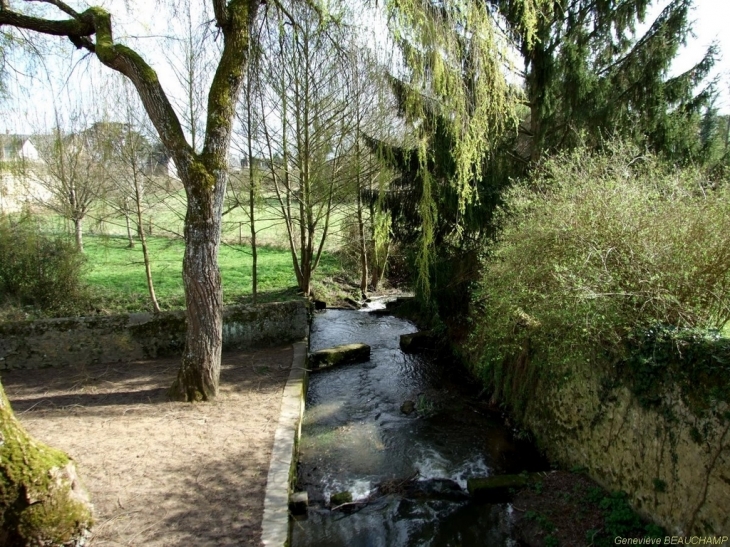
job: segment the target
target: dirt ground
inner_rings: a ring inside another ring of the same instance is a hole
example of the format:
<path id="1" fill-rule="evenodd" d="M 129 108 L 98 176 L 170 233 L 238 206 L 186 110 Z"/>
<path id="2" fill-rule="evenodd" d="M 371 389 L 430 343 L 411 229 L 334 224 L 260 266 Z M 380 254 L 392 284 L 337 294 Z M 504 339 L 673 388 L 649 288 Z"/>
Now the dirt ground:
<path id="1" fill-rule="evenodd" d="M 293 358 L 290 347 L 252 352 L 224 354 L 220 397 L 212 403 L 171 403 L 164 397 L 176 374 L 180 359 L 161 359 L 131 363 L 2 372 L 2 382 L 18 418 L 35 438 L 65 451 L 77 462 L 80 476 L 90 492 L 96 513 L 91 546 L 259 546 L 264 494 L 274 433 L 278 422 L 282 393 Z"/>

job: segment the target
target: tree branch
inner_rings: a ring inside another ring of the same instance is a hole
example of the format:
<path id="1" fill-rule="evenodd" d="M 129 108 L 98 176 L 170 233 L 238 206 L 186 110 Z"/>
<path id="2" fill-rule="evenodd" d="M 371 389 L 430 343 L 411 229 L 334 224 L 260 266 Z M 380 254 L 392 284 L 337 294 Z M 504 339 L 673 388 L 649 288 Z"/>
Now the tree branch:
<path id="1" fill-rule="evenodd" d="M 225 0 L 213 0 L 213 8 L 216 21 L 216 26 L 219 28 L 223 28 L 228 25 L 229 19 L 228 7 L 226 4 Z"/>
<path id="2" fill-rule="evenodd" d="M 208 97 L 207 119 L 205 140 L 202 157 L 203 163 L 207 162 L 207 167 L 213 171 L 222 171 L 227 169 L 226 161 L 237 100 L 243 82 L 245 65 L 249 54 L 250 32 L 259 4 L 258 0 L 231 0 L 227 7 L 227 23 L 221 27 L 224 39 L 224 45 L 220 60 L 212 81 Z M 222 8 L 216 0 L 214 4 L 217 10 Z"/>
<path id="3" fill-rule="evenodd" d="M 55 6 L 60 10 L 69 15 L 75 19 L 80 19 L 80 14 L 74 10 L 69 6 L 60 0 L 27 0 L 30 1 L 34 1 L 51 4 Z"/>
<path id="4" fill-rule="evenodd" d="M 195 154 L 186 141 L 181 125 L 159 81 L 157 74 L 138 53 L 128 47 L 114 43 L 110 13 L 101 8 L 92 7 L 68 20 L 51 20 L 29 16 L 3 8 L 0 12 L 0 26 L 11 26 L 50 35 L 66 36 L 78 47 L 83 47 L 94 53 L 103 64 L 129 78 L 137 90 L 144 106 L 160 137 L 167 150 L 171 153 L 179 169 L 183 171 L 190 168 Z M 57 6 L 62 10 L 65 5 L 59 0 L 42 0 Z M 90 37 L 95 35 L 96 39 L 95 44 Z"/>

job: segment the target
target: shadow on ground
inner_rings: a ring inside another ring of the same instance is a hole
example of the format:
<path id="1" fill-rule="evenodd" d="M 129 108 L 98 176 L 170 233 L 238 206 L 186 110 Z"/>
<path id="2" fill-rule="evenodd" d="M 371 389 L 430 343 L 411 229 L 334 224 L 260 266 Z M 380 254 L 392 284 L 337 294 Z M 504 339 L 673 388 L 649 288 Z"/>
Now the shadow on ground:
<path id="1" fill-rule="evenodd" d="M 16 415 L 34 438 L 66 451 L 77 463 L 82 481 L 89 489 L 95 508 L 95 525 L 90 547 L 139 546 L 143 547 L 258 545 L 265 487 L 274 432 L 278 422 L 281 397 L 291 365 L 291 347 L 223 355 L 220 396 L 212 402 L 192 404 L 166 401 L 165 394 L 176 375 L 180 359 L 171 358 L 120 364 L 2 372 L 2 380 Z"/>

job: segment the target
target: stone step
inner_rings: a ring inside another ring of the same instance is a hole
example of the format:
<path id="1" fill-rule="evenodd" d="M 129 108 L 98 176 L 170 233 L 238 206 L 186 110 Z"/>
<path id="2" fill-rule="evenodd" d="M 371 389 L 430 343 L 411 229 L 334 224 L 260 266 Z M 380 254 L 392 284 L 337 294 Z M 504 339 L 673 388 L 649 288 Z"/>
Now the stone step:
<path id="1" fill-rule="evenodd" d="M 543 475 L 536 473 L 523 473 L 516 475 L 498 475 L 487 477 L 476 477 L 467 479 L 467 489 L 470 495 L 474 498 L 487 503 L 504 503 L 510 501 L 513 495 L 516 491 L 536 483 L 540 480 Z"/>
<path id="2" fill-rule="evenodd" d="M 310 354 L 308 363 L 311 370 L 318 370 L 331 367 L 337 365 L 348 364 L 366 361 L 370 360 L 370 345 L 359 343 L 354 343 L 319 350 Z"/>

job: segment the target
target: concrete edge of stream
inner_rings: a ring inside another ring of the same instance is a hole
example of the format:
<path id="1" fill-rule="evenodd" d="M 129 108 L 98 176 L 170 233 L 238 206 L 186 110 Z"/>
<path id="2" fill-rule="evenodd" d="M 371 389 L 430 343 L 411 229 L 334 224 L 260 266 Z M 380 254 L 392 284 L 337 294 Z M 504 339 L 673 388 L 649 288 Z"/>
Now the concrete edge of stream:
<path id="1" fill-rule="evenodd" d="M 278 426 L 275 433 L 266 485 L 262 524 L 261 545 L 268 547 L 284 547 L 289 545 L 289 514 L 288 503 L 293 481 L 296 477 L 297 454 L 305 403 L 307 384 L 307 374 L 306 366 L 308 343 L 307 339 L 294 343 L 291 370 L 282 397 Z"/>

